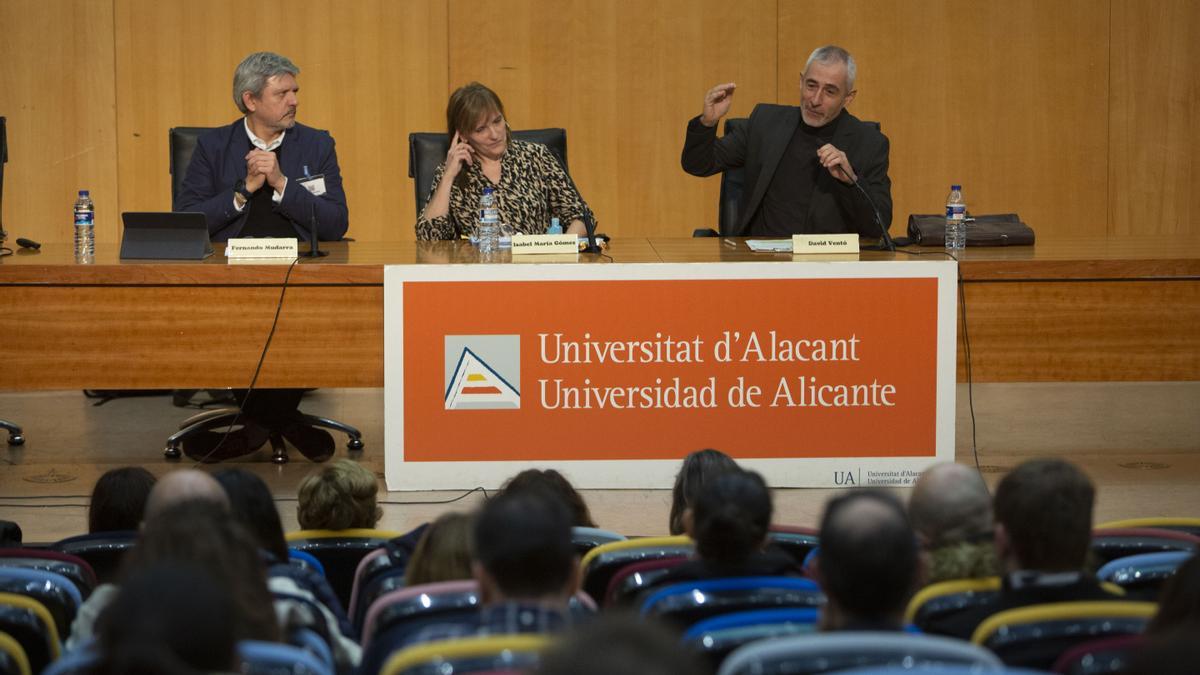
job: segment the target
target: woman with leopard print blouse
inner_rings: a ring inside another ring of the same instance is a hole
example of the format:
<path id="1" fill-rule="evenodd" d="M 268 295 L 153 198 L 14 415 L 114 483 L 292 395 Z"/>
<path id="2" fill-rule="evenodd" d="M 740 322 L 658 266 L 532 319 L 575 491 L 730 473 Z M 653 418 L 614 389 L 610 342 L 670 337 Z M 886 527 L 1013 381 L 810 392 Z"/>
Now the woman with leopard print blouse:
<path id="1" fill-rule="evenodd" d="M 445 162 L 436 170 L 430 197 L 416 224 L 417 237 L 422 240 L 455 239 L 473 234 L 478 223 L 481 193 L 485 187 L 493 188 L 504 235 L 545 233 L 553 216 L 568 224 L 565 232 L 584 236 L 586 232 L 582 218 L 587 207 L 551 151 L 543 145 L 512 139 L 504 115 L 503 105 L 495 93 L 482 84 L 470 83 L 452 93 L 447 109 L 448 132 L 452 138 Z"/>

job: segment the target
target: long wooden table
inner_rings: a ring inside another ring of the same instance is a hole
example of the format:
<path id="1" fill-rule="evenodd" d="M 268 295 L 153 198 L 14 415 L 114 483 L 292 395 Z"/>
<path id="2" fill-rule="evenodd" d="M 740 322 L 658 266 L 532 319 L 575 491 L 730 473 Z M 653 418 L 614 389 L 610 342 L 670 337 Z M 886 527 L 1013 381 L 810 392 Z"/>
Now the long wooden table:
<path id="1" fill-rule="evenodd" d="M 383 383 L 383 267 L 394 264 L 477 264 L 477 253 L 465 242 L 349 243 L 326 244 L 330 257 L 303 261 L 290 270 L 287 264 L 228 264 L 221 253 L 202 262 L 121 262 L 115 246 L 99 246 L 94 265 L 75 265 L 68 246 L 45 245 L 42 250 L 0 258 L 0 389 L 129 388 L 201 388 L 246 386 L 254 374 L 287 279 L 282 308 L 257 385 L 274 387 L 380 387 Z M 969 249 L 960 256 L 974 379 L 978 381 L 1033 381 L 1200 380 L 1200 238 L 1043 240 L 1034 247 Z M 632 239 L 615 241 L 609 253 L 616 263 L 792 261 L 792 255 L 752 253 L 742 241 L 715 239 Z M 863 252 L 862 260 L 910 260 L 904 253 Z M 959 376 L 966 374 L 960 329 Z M 937 259 L 939 249 L 911 248 Z M 598 256 L 580 256 L 584 262 L 609 262 Z M 890 311 L 883 298 L 878 311 Z"/>

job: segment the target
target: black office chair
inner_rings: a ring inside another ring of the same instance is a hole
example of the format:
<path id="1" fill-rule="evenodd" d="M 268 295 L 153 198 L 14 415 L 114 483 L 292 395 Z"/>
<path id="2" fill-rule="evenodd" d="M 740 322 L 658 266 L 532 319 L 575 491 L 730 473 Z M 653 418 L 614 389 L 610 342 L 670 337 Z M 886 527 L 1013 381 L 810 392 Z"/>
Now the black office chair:
<path id="1" fill-rule="evenodd" d="M 6 117 L 0 116 L 0 246 L 2 246 L 7 237 L 3 224 L 2 216 L 3 212 L 3 190 L 4 166 L 7 161 Z M 0 427 L 9 433 L 8 444 L 16 446 L 24 443 L 24 438 L 22 430 L 17 424 L 0 419 Z"/>
<path id="2" fill-rule="evenodd" d="M 259 389 L 248 397 L 248 390 L 232 390 L 237 406 L 209 410 L 186 419 L 180 426 L 180 430 L 167 439 L 164 457 L 178 459 L 185 450 L 191 457 L 212 461 L 248 454 L 269 441 L 273 449 L 272 462 L 282 464 L 288 461 L 285 438 L 310 459 L 323 462 L 333 454 L 332 439 L 324 429 L 340 431 L 348 435 L 347 449 L 354 451 L 361 450 L 364 445 L 359 430 L 339 421 L 303 413 L 297 408 L 305 389 Z M 169 130 L 170 172 L 172 176 L 172 204 L 176 201 L 199 137 L 211 129 L 200 127 L 176 127 Z M 238 428 L 227 432 L 218 430 L 231 428 L 236 420 Z M 211 392 L 216 399 L 222 398 L 222 392 Z"/>
<path id="3" fill-rule="evenodd" d="M 696 229 L 693 233 L 693 237 L 705 237 L 726 236 L 730 234 L 737 224 L 740 205 L 744 189 L 744 171 L 742 167 L 725 170 L 722 174 L 719 202 L 718 221 L 719 232 L 708 228 Z M 748 118 L 728 118 L 725 123 L 724 135 L 728 135 L 736 131 L 744 131 L 748 122 Z M 877 130 L 881 128 L 879 122 L 867 121 L 865 123 L 874 126 Z"/>
<path id="4" fill-rule="evenodd" d="M 431 191 L 436 170 L 445 160 L 449 147 L 449 137 L 446 133 L 424 132 L 409 133 L 409 177 L 414 179 L 415 200 L 417 217 L 422 212 Z M 512 131 L 512 137 L 518 140 L 545 145 L 554 153 L 566 171 L 568 166 L 567 159 L 566 130 L 561 128 Z"/>

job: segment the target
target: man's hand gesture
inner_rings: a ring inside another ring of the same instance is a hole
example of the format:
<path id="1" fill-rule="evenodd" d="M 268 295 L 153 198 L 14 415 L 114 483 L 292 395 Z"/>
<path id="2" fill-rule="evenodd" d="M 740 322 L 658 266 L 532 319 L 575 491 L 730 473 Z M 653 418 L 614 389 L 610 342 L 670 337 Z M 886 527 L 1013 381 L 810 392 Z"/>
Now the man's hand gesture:
<path id="1" fill-rule="evenodd" d="M 732 98 L 736 87 L 736 83 L 726 83 L 715 86 L 705 94 L 703 111 L 700 119 L 701 123 L 708 127 L 715 126 L 720 119 L 728 113 L 732 103 Z"/>

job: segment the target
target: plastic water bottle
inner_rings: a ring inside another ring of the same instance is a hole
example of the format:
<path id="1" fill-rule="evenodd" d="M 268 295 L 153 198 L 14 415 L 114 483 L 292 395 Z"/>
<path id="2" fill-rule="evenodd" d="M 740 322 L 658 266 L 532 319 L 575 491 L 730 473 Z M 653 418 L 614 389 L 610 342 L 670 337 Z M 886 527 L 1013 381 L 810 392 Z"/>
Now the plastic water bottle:
<path id="1" fill-rule="evenodd" d="M 563 234 L 563 230 L 559 218 L 555 217 L 552 217 L 550 225 L 547 230 L 546 234 Z"/>
<path id="2" fill-rule="evenodd" d="M 480 220 L 477 231 L 479 253 L 488 254 L 496 252 L 499 248 L 500 230 L 499 214 L 495 204 L 494 190 L 490 187 L 485 187 L 480 200 L 481 210 Z"/>
<path id="3" fill-rule="evenodd" d="M 946 204 L 946 219 L 945 246 L 946 250 L 960 250 L 966 247 L 966 205 L 960 185 L 952 185 Z"/>
<path id="4" fill-rule="evenodd" d="M 79 190 L 78 198 L 74 205 L 74 227 L 75 257 L 76 263 L 85 264 L 90 264 L 94 262 L 94 206 L 88 190 Z"/>

